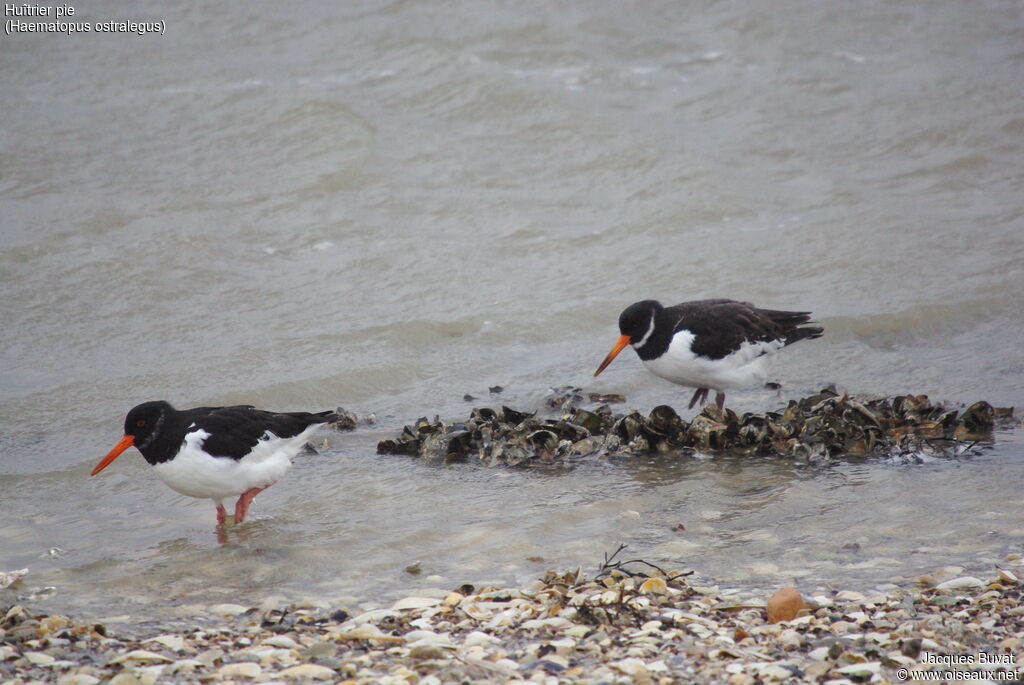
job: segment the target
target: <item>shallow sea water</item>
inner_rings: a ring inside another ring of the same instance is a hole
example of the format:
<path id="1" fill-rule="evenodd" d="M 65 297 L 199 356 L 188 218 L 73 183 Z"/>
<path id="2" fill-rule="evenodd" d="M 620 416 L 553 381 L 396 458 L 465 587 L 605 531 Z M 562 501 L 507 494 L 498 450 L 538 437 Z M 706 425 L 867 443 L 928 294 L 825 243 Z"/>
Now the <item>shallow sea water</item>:
<path id="1" fill-rule="evenodd" d="M 416 4 L 396 3 L 197 5 L 91 3 L 78 9 L 81 21 L 164 19 L 166 35 L 4 36 L 0 59 L 0 319 L 0 571 L 29 567 L 24 583 L 0 598 L 83 615 L 171 619 L 215 602 L 261 603 L 268 597 L 372 600 L 474 584 L 526 582 L 549 568 L 593 567 L 624 542 L 630 554 L 731 586 L 874 587 L 952 565 L 983 573 L 1008 553 L 1024 551 L 1024 437 L 1009 429 L 969 454 L 917 464 L 858 458 L 814 468 L 779 460 L 725 457 L 586 460 L 569 468 L 496 470 L 375 455 L 375 443 L 425 413 L 458 420 L 479 404 L 538 409 L 552 386 L 625 393 L 630 407 L 683 406 L 691 393 L 650 375 L 628 350 L 597 380 L 591 375 L 615 339 L 618 311 L 638 299 L 682 300 L 719 296 L 814 312 L 827 335 L 783 351 L 771 375 L 783 388 L 729 393 L 737 411 L 767 411 L 830 383 L 862 395 L 921 393 L 950 404 L 1024 405 L 1024 171 L 1024 59 L 1020 2 L 977 3 L 775 3 L 771 9 L 725 3 Z M 242 402 L 277 410 L 345 408 L 378 421 L 351 434 L 324 433 L 330 443 L 256 500 L 253 520 L 217 542 L 212 505 L 168 490 L 133 450 L 95 479 L 87 473 L 120 436 L 124 413 L 138 402 L 163 398 L 181 407 Z"/>

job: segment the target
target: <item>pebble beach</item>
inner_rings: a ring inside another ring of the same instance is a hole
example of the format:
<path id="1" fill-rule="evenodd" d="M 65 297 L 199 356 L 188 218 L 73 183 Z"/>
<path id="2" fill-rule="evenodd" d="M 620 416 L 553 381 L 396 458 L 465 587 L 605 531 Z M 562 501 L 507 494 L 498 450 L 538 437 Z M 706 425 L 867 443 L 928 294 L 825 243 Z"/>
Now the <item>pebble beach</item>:
<path id="1" fill-rule="evenodd" d="M 660 569 L 619 549 L 594 573 L 552 571 L 523 588 L 464 586 L 431 596 L 410 596 L 386 605 L 313 600 L 280 606 L 270 599 L 260 607 L 214 604 L 188 628 L 146 625 L 121 635 L 115 627 L 65 616 L 36 614 L 29 605 L 4 607 L 0 630 L 0 684 L 54 683 L 68 685 L 236 682 L 249 683 L 325 681 L 363 684 L 426 685 L 445 683 L 656 683 L 699 682 L 749 685 L 772 682 L 891 683 L 909 680 L 1019 682 L 1024 672 L 1024 608 L 1021 604 L 1024 558 L 1011 552 L 987 578 L 963 575 L 963 567 L 947 567 L 917 578 L 914 587 L 817 591 L 786 589 L 771 594 L 702 584 L 692 570 Z"/>

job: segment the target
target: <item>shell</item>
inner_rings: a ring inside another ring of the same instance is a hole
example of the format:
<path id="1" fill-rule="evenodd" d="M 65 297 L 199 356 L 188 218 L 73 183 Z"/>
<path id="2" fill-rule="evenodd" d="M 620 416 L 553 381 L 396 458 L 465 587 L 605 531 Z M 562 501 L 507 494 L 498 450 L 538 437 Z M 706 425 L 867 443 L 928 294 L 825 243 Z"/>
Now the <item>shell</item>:
<path id="1" fill-rule="evenodd" d="M 472 409 L 467 420 L 450 424 L 423 417 L 404 427 L 395 438 L 379 441 L 377 453 L 414 456 L 447 464 L 473 461 L 494 467 L 565 461 L 592 455 L 639 454 L 653 451 L 687 456 L 697 449 L 704 453 L 726 451 L 791 458 L 803 463 L 822 463 L 841 456 L 886 456 L 906 461 L 923 461 L 932 455 L 959 456 L 979 440 L 987 439 L 996 421 L 1015 422 L 1013 409 L 996 409 L 986 402 L 977 402 L 961 413 L 934 403 L 925 395 L 904 395 L 887 398 L 860 399 L 839 393 L 831 385 L 814 394 L 789 403 L 782 411 L 738 416 L 732 411 L 707 404 L 689 424 L 669 405 L 658 405 L 646 416 L 635 411 L 616 415 L 606 403 L 589 409 L 578 406 L 588 401 L 610 401 L 607 396 L 585 395 L 580 388 L 557 388 L 544 404 L 559 411 L 555 418 L 544 418 L 542 411 L 528 412 L 501 405 L 499 409 L 480 407 Z"/>

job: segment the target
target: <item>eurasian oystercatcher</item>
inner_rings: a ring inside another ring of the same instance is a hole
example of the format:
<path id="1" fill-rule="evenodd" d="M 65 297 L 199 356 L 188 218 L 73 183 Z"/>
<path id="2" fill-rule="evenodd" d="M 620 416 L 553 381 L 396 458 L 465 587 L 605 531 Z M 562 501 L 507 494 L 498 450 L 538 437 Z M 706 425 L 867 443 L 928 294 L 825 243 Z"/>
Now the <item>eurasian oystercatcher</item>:
<path id="1" fill-rule="evenodd" d="M 152 401 L 135 406 L 126 416 L 124 438 L 95 466 L 90 475 L 97 475 L 130 446 L 135 446 L 164 482 L 175 491 L 191 497 L 213 499 L 216 505 L 218 526 L 223 525 L 227 519 L 223 499 L 239 496 L 235 506 L 235 523 L 244 521 L 253 498 L 282 477 L 292 464 L 292 459 L 320 425 L 337 420 L 338 415 L 333 411 L 280 413 L 258 410 L 251 406 L 210 407 L 176 410 L 167 401 Z"/>
<path id="2" fill-rule="evenodd" d="M 619 316 L 620 337 L 593 375 L 598 376 L 626 345 L 632 345 L 645 366 L 653 373 L 674 383 L 697 388 L 690 401 L 689 408 L 706 403 L 709 389 L 716 389 L 716 406 L 724 408 L 725 390 L 764 382 L 766 377 L 765 358 L 786 346 L 800 340 L 820 337 L 824 329 L 815 326 L 799 327 L 810 321 L 811 313 L 759 309 L 748 303 L 725 299 L 706 299 L 665 307 L 653 299 L 636 302 L 625 309 Z"/>

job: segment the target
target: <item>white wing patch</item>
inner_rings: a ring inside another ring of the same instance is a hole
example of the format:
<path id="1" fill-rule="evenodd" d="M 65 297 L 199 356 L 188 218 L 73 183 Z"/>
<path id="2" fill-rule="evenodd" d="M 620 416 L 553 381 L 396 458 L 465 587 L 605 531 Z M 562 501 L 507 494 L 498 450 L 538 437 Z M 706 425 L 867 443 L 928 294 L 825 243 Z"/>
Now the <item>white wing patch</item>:
<path id="1" fill-rule="evenodd" d="M 201 428 L 187 433 L 177 455 L 172 460 L 153 466 L 159 476 L 169 487 L 182 494 L 193 497 L 213 499 L 217 501 L 236 496 L 252 488 L 265 487 L 279 480 L 291 466 L 291 460 L 320 425 L 316 423 L 292 438 L 279 438 L 267 430 L 248 455 L 239 460 L 226 457 L 213 457 L 203 451 L 202 446 L 210 434 Z"/>
<path id="2" fill-rule="evenodd" d="M 667 351 L 660 358 L 644 361 L 645 366 L 656 375 L 678 384 L 693 387 L 705 387 L 717 390 L 744 387 L 764 382 L 767 377 L 766 357 L 784 346 L 783 341 L 743 342 L 737 351 L 721 359 L 714 360 L 694 354 L 691 349 L 695 336 L 690 331 L 680 330 L 675 335 Z"/>

